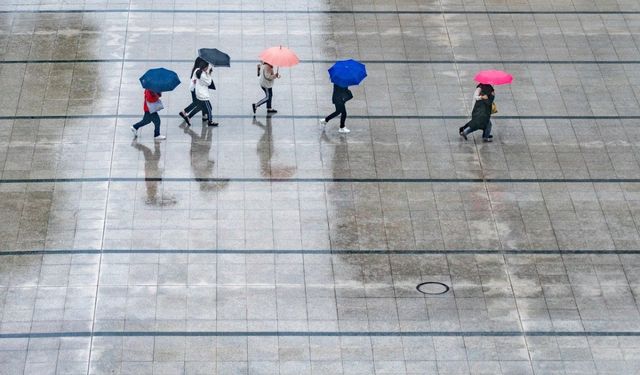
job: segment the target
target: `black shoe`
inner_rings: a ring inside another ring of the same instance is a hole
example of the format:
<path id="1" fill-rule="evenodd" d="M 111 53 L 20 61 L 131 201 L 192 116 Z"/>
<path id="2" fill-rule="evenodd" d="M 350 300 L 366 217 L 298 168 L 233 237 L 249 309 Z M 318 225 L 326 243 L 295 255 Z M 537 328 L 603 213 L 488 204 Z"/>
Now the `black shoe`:
<path id="1" fill-rule="evenodd" d="M 463 132 L 460 132 L 460 136 L 463 138 L 465 139 L 463 140 L 468 140 L 467 136 L 464 134 L 464 130 Z"/>
<path id="2" fill-rule="evenodd" d="M 217 127 L 219 124 L 216 122 L 208 122 L 208 126 Z"/>
<path id="3" fill-rule="evenodd" d="M 277 113 L 277 110 L 273 109 L 267 109 L 267 113 L 271 113 L 273 114 Z"/>
<path id="4" fill-rule="evenodd" d="M 191 126 L 190 120 L 189 120 L 188 116 L 184 115 L 181 111 L 181 113 L 179 113 L 180 117 L 182 117 L 182 118 L 186 124 L 187 126 Z"/>
<path id="5" fill-rule="evenodd" d="M 459 133 L 461 134 L 464 130 L 464 126 L 459 128 Z"/>
<path id="6" fill-rule="evenodd" d="M 252 105 L 253 114 L 257 113 L 256 112 L 256 105 L 254 102 Z"/>

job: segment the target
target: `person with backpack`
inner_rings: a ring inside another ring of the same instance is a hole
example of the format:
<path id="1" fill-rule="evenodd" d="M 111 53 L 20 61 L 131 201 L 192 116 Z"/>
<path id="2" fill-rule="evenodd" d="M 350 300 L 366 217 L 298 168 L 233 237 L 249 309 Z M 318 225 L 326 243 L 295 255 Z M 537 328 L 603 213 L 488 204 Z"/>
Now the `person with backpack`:
<path id="1" fill-rule="evenodd" d="M 340 133 L 348 133 L 351 131 L 345 126 L 345 122 L 347 117 L 346 102 L 353 98 L 353 94 L 348 88 L 339 86 L 334 84 L 333 88 L 332 101 L 335 106 L 335 111 L 319 122 L 324 127 L 332 119 L 340 115 L 340 127 L 338 131 Z"/>
<path id="2" fill-rule="evenodd" d="M 252 110 L 254 115 L 258 107 L 266 103 L 267 105 L 267 114 L 274 114 L 278 112 L 272 106 L 273 90 L 272 90 L 275 79 L 281 78 L 280 77 L 279 73 L 274 73 L 273 66 L 264 61 L 258 65 L 257 72 L 260 79 L 260 85 L 262 89 L 265 93 L 265 97 L 258 102 L 252 104 Z"/>
<path id="3" fill-rule="evenodd" d="M 138 137 L 138 129 L 148 124 L 153 122 L 154 126 L 154 138 L 156 141 L 165 140 L 166 136 L 160 134 L 160 127 L 161 121 L 158 112 L 164 108 L 160 98 L 162 94 L 154 92 L 148 89 L 145 89 L 144 94 L 144 102 L 143 106 L 144 114 L 142 120 L 130 127 L 135 139 Z"/>

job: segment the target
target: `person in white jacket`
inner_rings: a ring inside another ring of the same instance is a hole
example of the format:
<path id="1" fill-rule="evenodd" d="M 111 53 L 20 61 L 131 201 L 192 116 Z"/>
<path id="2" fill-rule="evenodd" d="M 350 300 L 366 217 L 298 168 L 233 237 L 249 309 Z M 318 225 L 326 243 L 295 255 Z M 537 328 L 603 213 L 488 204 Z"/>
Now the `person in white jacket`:
<path id="1" fill-rule="evenodd" d="M 262 62 L 258 67 L 258 74 L 260 77 L 260 85 L 262 89 L 265 93 L 265 97 L 258 102 L 252 104 L 252 109 L 254 114 L 256 113 L 256 109 L 265 103 L 267 104 L 267 113 L 272 114 L 277 112 L 277 110 L 273 109 L 272 106 L 273 91 L 272 90 L 275 79 L 281 78 L 280 77 L 279 73 L 274 73 L 273 66 L 266 62 Z"/>
<path id="2" fill-rule="evenodd" d="M 212 107 L 210 101 L 210 97 L 209 88 L 212 83 L 212 72 L 213 68 L 209 65 L 204 69 L 198 69 L 195 74 L 196 78 L 195 91 L 196 98 L 204 115 L 205 112 L 207 115 L 208 126 L 218 126 L 219 123 L 213 122 L 212 111 Z"/>
<path id="3" fill-rule="evenodd" d="M 196 98 L 195 91 L 195 87 L 197 79 L 195 75 L 198 69 L 205 69 L 209 64 L 204 60 L 199 57 L 197 57 L 195 61 L 191 72 L 189 86 L 192 102 L 179 113 L 179 116 L 183 119 L 187 126 L 191 126 L 190 118 L 192 118 L 197 112 L 201 111 L 198 100 Z M 203 121 L 207 120 L 204 116 L 204 111 L 203 114 Z"/>

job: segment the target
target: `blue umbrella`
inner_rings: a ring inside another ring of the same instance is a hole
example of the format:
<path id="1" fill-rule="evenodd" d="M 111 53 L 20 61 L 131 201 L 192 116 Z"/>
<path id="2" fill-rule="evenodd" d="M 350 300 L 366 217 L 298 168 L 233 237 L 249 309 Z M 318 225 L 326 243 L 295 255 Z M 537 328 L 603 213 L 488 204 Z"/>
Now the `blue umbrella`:
<path id="1" fill-rule="evenodd" d="M 157 93 L 162 92 L 171 91 L 177 87 L 180 83 L 178 76 L 175 72 L 164 68 L 155 68 L 149 70 L 139 79 L 143 88 L 148 89 Z"/>
<path id="2" fill-rule="evenodd" d="M 342 87 L 346 87 L 360 84 L 367 74 L 365 65 L 353 59 L 337 61 L 328 71 L 330 76 L 331 82 Z"/>

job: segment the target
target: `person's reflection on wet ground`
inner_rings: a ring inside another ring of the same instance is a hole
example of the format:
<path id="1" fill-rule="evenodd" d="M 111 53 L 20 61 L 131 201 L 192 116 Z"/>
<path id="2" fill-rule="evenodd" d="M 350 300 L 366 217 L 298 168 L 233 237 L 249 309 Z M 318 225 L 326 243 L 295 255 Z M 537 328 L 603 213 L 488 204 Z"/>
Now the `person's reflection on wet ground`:
<path id="1" fill-rule="evenodd" d="M 149 205 L 155 205 L 164 206 L 176 204 L 175 198 L 162 194 L 162 197 L 158 198 L 158 186 L 162 177 L 162 170 L 160 170 L 159 165 L 161 154 L 160 144 L 154 141 L 154 149 L 153 151 L 145 145 L 141 144 L 134 140 L 131 145 L 138 150 L 142 152 L 145 160 L 145 178 L 147 197 L 145 203 Z"/>
<path id="2" fill-rule="evenodd" d="M 203 125 L 199 135 L 189 126 L 181 125 L 185 134 L 188 134 L 191 138 L 191 147 L 190 151 L 191 167 L 195 178 L 199 180 L 200 191 L 217 191 L 223 189 L 228 185 L 228 181 L 211 181 L 214 177 L 214 171 L 215 161 L 211 159 L 210 152 L 212 145 L 212 128 Z"/>
<path id="3" fill-rule="evenodd" d="M 271 160 L 276 151 L 273 143 L 272 128 L 272 116 L 266 116 L 266 125 L 254 116 L 252 121 L 253 125 L 257 126 L 263 129 L 264 131 L 257 145 L 257 152 L 260 162 L 261 175 L 264 177 L 289 178 L 295 174 L 296 170 L 296 166 L 284 166 L 280 167 L 271 165 Z"/>

